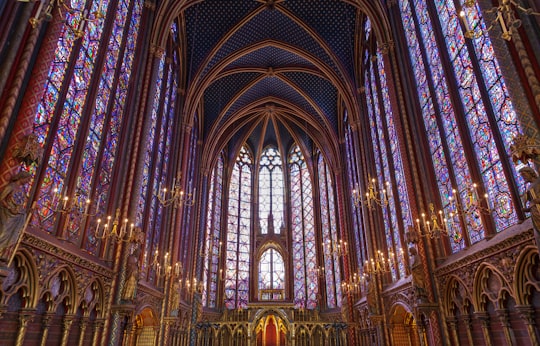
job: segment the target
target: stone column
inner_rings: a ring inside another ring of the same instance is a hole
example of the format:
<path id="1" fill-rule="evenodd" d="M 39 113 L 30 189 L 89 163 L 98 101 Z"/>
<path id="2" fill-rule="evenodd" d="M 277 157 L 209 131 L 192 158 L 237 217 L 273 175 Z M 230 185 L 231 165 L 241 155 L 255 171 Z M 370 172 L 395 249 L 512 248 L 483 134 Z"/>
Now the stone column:
<path id="1" fill-rule="evenodd" d="M 63 320 L 62 331 L 62 335 L 61 346 L 67 346 L 68 344 L 68 339 L 71 327 L 74 317 L 71 315 L 65 315 Z"/>
<path id="2" fill-rule="evenodd" d="M 457 327 L 458 321 L 456 317 L 452 316 L 453 317 L 447 317 L 447 322 L 449 327 L 453 345 L 458 346 L 459 344 L 459 340 L 457 332 Z"/>
<path id="3" fill-rule="evenodd" d="M 421 322 L 419 324 L 417 319 L 417 330 L 419 338 L 420 344 L 420 346 L 427 346 L 426 343 L 426 327 L 425 323 Z"/>
<path id="4" fill-rule="evenodd" d="M 125 337 L 125 339 L 123 343 L 123 345 L 128 346 L 130 346 L 134 344 L 134 333 L 135 327 L 133 323 L 127 323 L 124 333 Z"/>
<path id="5" fill-rule="evenodd" d="M 472 335 L 472 320 L 470 315 L 465 315 L 463 319 L 466 326 L 466 330 L 468 342 L 469 345 L 474 345 Z"/>
<path id="6" fill-rule="evenodd" d="M 41 346 L 46 346 L 50 325 L 54 315 L 53 313 L 48 312 L 46 313 L 45 313 L 42 319 L 42 331 Z"/>
<path id="7" fill-rule="evenodd" d="M 493 344 L 491 338 L 489 327 L 490 327 L 490 317 L 488 313 L 486 312 L 474 312 L 475 316 L 481 323 L 484 340 L 486 346 L 492 346 Z"/>
<path id="8" fill-rule="evenodd" d="M 22 346 L 24 341 L 24 339 L 28 325 L 28 324 L 31 320 L 33 316 L 33 311 L 32 311 L 24 309 L 20 311 L 19 316 L 19 327 L 15 344 L 17 346 Z"/>
<path id="9" fill-rule="evenodd" d="M 537 326 L 535 318 L 535 309 L 530 305 L 516 305 L 516 308 L 520 315 L 526 323 L 529 336 L 532 345 L 539 345 L 538 332 Z"/>
<path id="10" fill-rule="evenodd" d="M 104 321 L 100 319 L 95 321 L 94 322 L 92 327 L 93 331 L 93 333 L 92 346 L 98 346 L 99 344 L 100 336 L 102 329 L 104 325 Z"/>
<path id="11" fill-rule="evenodd" d="M 508 312 L 508 310 L 504 309 L 500 310 L 497 310 L 496 312 L 499 318 L 500 323 L 504 333 L 507 345 L 511 346 L 516 344 L 516 340 L 515 337 L 514 332 L 510 324 Z"/>
<path id="12" fill-rule="evenodd" d="M 80 328 L 79 342 L 78 343 L 79 346 L 83 346 L 85 338 L 85 334 L 87 326 L 87 319 L 83 317 L 84 318 L 81 318 L 79 322 Z"/>

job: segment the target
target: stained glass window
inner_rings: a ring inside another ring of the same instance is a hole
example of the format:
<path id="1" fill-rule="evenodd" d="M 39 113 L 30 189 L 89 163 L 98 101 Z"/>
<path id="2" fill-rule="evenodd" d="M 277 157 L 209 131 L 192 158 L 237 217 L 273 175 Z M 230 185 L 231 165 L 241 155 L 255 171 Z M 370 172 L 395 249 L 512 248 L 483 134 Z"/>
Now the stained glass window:
<path id="1" fill-rule="evenodd" d="M 388 177 L 392 171 L 393 184 L 396 188 L 397 195 L 393 195 L 393 190 L 388 190 L 389 205 L 391 209 L 391 213 L 395 213 L 395 217 L 392 222 L 394 227 L 390 239 L 387 239 L 387 245 L 390 251 L 389 258 L 396 261 L 391 263 L 391 271 L 399 273 L 399 277 L 405 276 L 405 259 L 400 234 L 404 234 L 404 230 L 400 231 L 400 227 L 413 226 L 413 222 L 408 199 L 407 185 L 403 168 L 402 157 L 399 145 L 400 141 L 398 137 L 396 126 L 394 119 L 394 114 L 389 97 L 390 93 L 388 87 L 383 55 L 379 49 L 377 52 L 377 67 L 380 95 L 382 99 L 383 111 L 384 117 L 381 117 L 381 123 L 378 124 L 380 133 L 385 131 L 388 139 L 387 144 L 389 157 L 387 164 L 389 170 Z M 397 222 L 400 218 L 402 223 Z M 402 212 L 400 216 L 398 209 Z"/>
<path id="2" fill-rule="evenodd" d="M 284 299 L 285 266 L 284 261 L 282 256 L 275 248 L 271 248 L 264 251 L 260 257 L 259 266 L 259 290 L 261 293 L 261 300 L 267 300 Z"/>
<path id="3" fill-rule="evenodd" d="M 317 250 L 315 234 L 313 196 L 312 185 L 309 171 L 303 155 L 298 145 L 294 145 L 290 150 L 288 159 L 290 179 L 290 196 L 291 200 L 290 207 L 291 218 L 293 263 L 294 293 L 294 303 L 297 308 L 303 308 L 312 309 L 317 306 L 317 298 L 319 290 L 317 272 L 317 259 L 316 254 Z"/>
<path id="4" fill-rule="evenodd" d="M 399 203 L 399 196 L 394 196 L 391 182 L 395 177 L 391 175 L 391 171 L 397 174 L 392 166 L 396 160 L 399 162 L 399 157 L 390 156 L 394 153 L 389 151 L 389 135 L 386 129 L 385 122 L 386 118 L 382 118 L 385 112 L 384 108 L 385 104 L 382 94 L 389 91 L 380 89 L 380 78 L 384 78 L 384 74 L 380 75 L 377 74 L 378 65 L 372 60 L 371 68 L 366 69 L 366 95 L 368 102 L 368 114 L 373 146 L 376 176 L 371 178 L 369 184 L 375 184 L 377 192 L 385 191 L 385 196 L 381 197 L 387 201 L 387 205 L 382 205 L 381 208 L 383 216 L 385 237 L 388 256 L 384 257 L 395 257 L 396 252 L 400 256 L 400 260 L 391 262 L 390 268 L 393 281 L 405 275 L 404 269 L 403 252 L 401 248 L 400 233 L 400 226 L 398 222 L 398 213 L 397 206 Z M 370 203 L 375 204 L 372 200 Z"/>
<path id="5" fill-rule="evenodd" d="M 163 200 L 171 197 L 163 194 L 163 188 L 171 189 L 177 176 L 170 166 L 171 147 L 174 139 L 173 135 L 177 89 L 177 82 L 176 64 L 179 60 L 173 57 L 178 53 L 170 48 L 165 55 L 159 59 L 157 72 L 156 87 L 153 97 L 148 138 L 153 139 L 146 142 L 143 171 L 136 214 L 136 224 L 141 225 L 146 235 L 145 249 L 141 273 L 149 282 L 153 282 L 156 278 L 149 264 L 157 250 L 163 252 L 162 244 L 164 235 L 162 231 L 166 209 L 160 202 L 157 195 L 161 193 Z M 175 31 L 173 26 L 171 32 Z"/>
<path id="6" fill-rule="evenodd" d="M 319 150 L 318 157 L 318 174 L 320 195 L 321 225 L 323 244 L 322 242 L 325 281 L 326 285 L 326 303 L 328 308 L 333 308 L 341 306 L 341 273 L 339 265 L 339 257 L 338 246 L 341 245 L 337 232 L 337 220 L 333 178 L 330 170 Z"/>
<path id="7" fill-rule="evenodd" d="M 203 276 L 203 297 L 207 297 L 203 302 L 204 305 L 210 307 L 216 307 L 217 289 L 218 280 L 223 279 L 224 273 L 222 267 L 218 273 L 219 257 L 223 247 L 220 240 L 221 232 L 221 217 L 223 182 L 223 155 L 220 155 L 217 162 L 216 166 L 213 170 L 210 182 L 207 212 L 206 222 L 205 229 L 206 227 L 205 246 L 204 244 L 205 254 Z"/>
<path id="8" fill-rule="evenodd" d="M 89 13 L 97 12 L 99 5 L 112 21 L 111 31 L 104 30 L 105 20 L 100 19 L 85 22 L 82 36 L 78 41 L 69 27 L 78 27 L 80 14 L 85 6 L 85 1 L 71 1 L 70 6 L 76 11 L 64 13 L 67 25 L 62 26 L 58 39 L 54 57 L 37 109 L 34 132 L 45 148 L 51 148 L 44 155 L 46 162 L 35 175 L 42 178 L 41 186 L 37 190 L 42 195 L 36 198 L 38 206 L 33 224 L 47 232 L 53 229 L 56 213 L 61 199 L 66 195 L 72 208 L 65 221 L 66 238 L 71 242 L 80 246 L 90 253 L 98 255 L 99 241 L 94 233 L 96 221 L 82 215 L 103 213 L 111 181 L 111 174 L 118 145 L 118 136 L 124 116 L 124 107 L 139 28 L 139 24 L 143 2 L 136 0 L 123 0 L 111 7 L 108 0 L 92 3 Z M 69 192 L 67 188 L 70 179 L 74 182 Z M 103 62 L 97 59 L 98 55 L 107 57 Z M 104 40 L 108 44 L 99 44 Z"/>
<path id="9" fill-rule="evenodd" d="M 274 147 L 269 147 L 264 150 L 260 160 L 259 175 L 259 216 L 261 231 L 262 234 L 267 234 L 271 228 L 274 234 L 279 234 L 284 221 L 283 216 L 283 195 L 284 197 L 283 182 L 282 161 L 278 150 Z"/>
<path id="10" fill-rule="evenodd" d="M 246 308 L 248 303 L 249 281 L 250 249 L 251 211 L 252 177 L 253 161 L 249 151 L 244 145 L 240 151 L 235 163 L 232 173 L 229 190 L 228 216 L 226 249 L 225 284 L 225 307 L 229 309 L 242 308 Z"/>
<path id="11" fill-rule="evenodd" d="M 355 251 L 355 255 L 357 267 L 362 268 L 364 261 L 368 259 L 366 251 L 367 247 L 366 245 L 365 232 L 363 229 L 362 218 L 362 208 L 358 206 L 355 206 L 355 200 L 351 197 L 353 232 L 353 237 L 354 243 L 352 247 Z M 344 118 L 346 126 L 345 135 L 345 144 L 347 163 L 347 169 L 349 180 L 349 189 L 357 191 L 359 187 L 359 173 L 357 172 L 358 166 L 356 158 L 356 151 L 357 147 L 354 145 L 353 132 L 350 124 L 348 115 L 346 114 Z"/>
<path id="12" fill-rule="evenodd" d="M 151 114 L 151 124 L 148 138 L 153 138 L 154 140 L 147 143 L 143 169 L 143 180 L 141 186 L 136 219 L 137 223 L 140 224 L 147 219 L 147 225 L 143 225 L 143 229 L 153 224 L 155 214 L 155 209 L 158 205 L 156 200 L 152 197 L 152 193 L 159 190 L 159 183 L 156 190 L 151 189 L 156 185 L 151 181 L 154 173 L 152 162 L 153 156 L 152 154 L 155 146 L 160 144 L 156 142 L 156 133 L 158 130 L 158 121 L 161 95 L 164 91 L 163 89 L 167 79 L 164 78 L 165 64 L 165 57 L 163 57 L 159 63 L 156 85 L 157 85 L 153 101 L 153 108 Z M 159 230 L 155 235 L 154 232 L 146 232 L 145 253 L 144 261 L 142 265 L 144 274 L 152 255 L 159 250 Z M 145 211 L 150 212 L 150 218 L 145 217 Z M 166 177 L 163 177 L 163 186 L 166 186 Z M 152 280 L 150 276 L 147 279 Z"/>
<path id="13" fill-rule="evenodd" d="M 424 124 L 427 131 L 442 204 L 448 220 L 447 225 L 452 236 L 451 249 L 455 252 L 484 238 L 486 227 L 480 217 L 480 208 L 468 208 L 471 194 L 480 200 L 479 194 L 473 183 L 478 184 L 489 196 L 489 200 L 496 201 L 493 210 L 486 215 L 492 217 L 497 232 L 515 223 L 517 219 L 507 180 L 514 178 L 522 193 L 524 184 L 515 171 L 505 173 L 501 160 L 506 160 L 507 152 L 499 152 L 495 141 L 500 141 L 508 153 L 512 137 L 519 131 L 516 117 L 488 35 L 472 40 L 472 50 L 466 43 L 454 2 L 436 1 L 434 5 L 423 0 L 400 0 L 399 4 L 420 100 Z M 485 27 L 479 8 L 475 6 L 474 10 L 466 12 L 473 26 Z M 445 54 L 450 61 L 454 74 L 450 76 L 444 73 L 441 54 Z M 443 36 L 442 42 L 436 40 L 434 29 L 440 25 Z M 462 222 L 454 213 L 467 207 L 469 213 L 462 213 Z M 471 171 L 477 171 L 482 181 L 473 181 Z M 427 9 L 431 5 L 437 16 L 433 18 Z M 452 104 L 452 93 L 460 100 L 459 104 Z M 488 96 L 484 96 L 482 88 Z"/>

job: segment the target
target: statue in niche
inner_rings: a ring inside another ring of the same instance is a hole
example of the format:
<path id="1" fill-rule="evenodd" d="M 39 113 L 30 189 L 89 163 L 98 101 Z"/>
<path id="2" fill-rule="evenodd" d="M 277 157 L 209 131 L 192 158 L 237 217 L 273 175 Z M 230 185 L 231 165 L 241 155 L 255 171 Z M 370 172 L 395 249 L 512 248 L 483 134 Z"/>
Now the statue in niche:
<path id="1" fill-rule="evenodd" d="M 140 250 L 138 245 L 128 257 L 126 267 L 126 279 L 124 287 L 122 293 L 122 299 L 126 301 L 133 301 L 136 297 L 136 291 L 138 283 L 139 275 L 139 262 Z"/>
<path id="2" fill-rule="evenodd" d="M 525 181 L 525 182 L 529 184 L 525 192 L 523 197 L 524 205 L 523 211 L 530 213 L 534 228 L 537 234 L 540 232 L 540 180 L 536 171 L 532 168 L 528 166 L 524 166 L 519 169 L 519 172 Z"/>
<path id="3" fill-rule="evenodd" d="M 12 177 L 9 182 L 0 193 L 0 253 L 4 254 L 5 250 L 11 247 L 17 243 L 27 221 L 27 211 L 24 207 L 25 203 L 26 195 L 22 187 L 31 181 L 31 174 L 25 171 L 21 171 Z"/>
<path id="4" fill-rule="evenodd" d="M 371 315 L 378 315 L 380 314 L 377 301 L 376 282 L 373 278 L 368 276 L 366 299 L 369 313 Z"/>
<path id="5" fill-rule="evenodd" d="M 410 270 L 411 270 L 413 291 L 415 295 L 418 302 L 422 302 L 425 301 L 427 296 L 426 291 L 426 281 L 422 264 L 422 262 L 415 246 L 409 248 Z"/>
<path id="6" fill-rule="evenodd" d="M 528 185 L 527 189 L 523 196 L 523 211 L 529 213 L 532 221 L 537 248 L 540 250 L 540 179 L 536 171 L 531 167 L 523 165 L 518 171 Z"/>
<path id="7" fill-rule="evenodd" d="M 171 312 L 176 315 L 177 315 L 179 307 L 180 301 L 180 291 L 181 289 L 178 281 L 175 280 L 171 288 Z"/>

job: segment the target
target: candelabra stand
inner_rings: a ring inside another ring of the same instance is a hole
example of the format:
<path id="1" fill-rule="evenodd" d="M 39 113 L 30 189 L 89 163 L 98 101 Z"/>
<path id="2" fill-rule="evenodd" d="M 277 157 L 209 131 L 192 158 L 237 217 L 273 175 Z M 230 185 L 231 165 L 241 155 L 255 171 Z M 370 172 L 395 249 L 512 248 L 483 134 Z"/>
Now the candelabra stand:
<path id="1" fill-rule="evenodd" d="M 71 8 L 69 3 L 64 0 L 51 0 L 43 11 L 45 0 L 41 1 L 39 1 L 39 5 L 35 15 L 31 18 L 29 20 L 30 25 L 35 29 L 44 21 L 51 21 L 54 15 L 55 9 L 58 13 L 58 16 L 71 31 L 74 35 L 75 39 L 81 38 L 84 34 L 84 29 L 87 22 L 91 22 L 101 20 L 105 17 L 105 13 L 103 11 L 103 5 L 102 0 L 100 1 L 96 11 L 90 12 L 86 9 L 82 10 L 82 11 Z M 68 24 L 68 20 L 64 16 L 64 12 L 72 16 L 79 14 L 78 24 L 75 26 Z"/>
<path id="2" fill-rule="evenodd" d="M 367 205 L 371 209 L 376 205 L 383 207 L 386 207 L 388 204 L 388 194 L 390 191 L 390 183 L 386 181 L 385 185 L 386 187 L 381 190 L 377 188 L 376 178 L 369 179 L 369 182 L 365 194 L 365 198 L 361 195 L 358 187 L 352 190 L 352 197 L 354 205 L 358 206 L 361 204 Z"/>
<path id="3" fill-rule="evenodd" d="M 479 21 L 481 9 L 475 0 L 468 0 L 464 2 L 463 7 L 459 14 L 462 20 L 465 30 L 465 37 L 472 39 L 476 39 L 482 36 L 487 32 L 491 31 L 499 23 L 501 30 L 501 38 L 508 41 L 512 39 L 513 31 L 521 26 L 522 21 L 516 17 L 516 11 L 527 15 L 540 16 L 540 12 L 536 12 L 531 8 L 526 8 L 522 6 L 515 0 L 498 0 L 498 5 L 486 11 L 486 14 L 494 14 L 495 18 L 491 21 L 487 27 Z"/>
<path id="4" fill-rule="evenodd" d="M 168 252 L 166 252 L 161 262 L 159 258 L 159 251 L 156 250 L 152 264 L 152 266 L 156 274 L 156 286 L 162 278 L 163 280 L 163 297 L 160 318 L 160 325 L 158 337 L 158 345 L 162 346 L 168 344 L 169 327 L 169 323 L 164 321 L 168 318 L 171 309 L 178 309 L 180 292 L 178 292 L 178 284 L 172 284 L 178 279 L 180 283 L 182 279 L 183 268 L 181 262 L 176 262 L 173 266 L 171 263 L 171 258 Z"/>
<path id="5" fill-rule="evenodd" d="M 166 207 L 172 205 L 175 209 L 184 206 L 194 206 L 194 197 L 195 191 L 191 192 L 185 193 L 181 186 L 181 176 L 179 173 L 178 180 L 176 177 L 173 181 L 171 189 L 163 188 L 159 187 L 156 195 L 159 201 L 162 205 Z"/>

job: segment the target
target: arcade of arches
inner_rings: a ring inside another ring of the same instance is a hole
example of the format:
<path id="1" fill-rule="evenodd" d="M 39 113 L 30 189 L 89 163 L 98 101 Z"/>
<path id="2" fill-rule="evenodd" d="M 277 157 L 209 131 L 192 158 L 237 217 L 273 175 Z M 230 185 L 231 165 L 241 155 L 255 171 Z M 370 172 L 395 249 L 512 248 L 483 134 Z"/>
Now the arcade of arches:
<path id="1" fill-rule="evenodd" d="M 0 0 L 0 345 L 312 346 L 317 345 L 540 345 L 540 2 L 533 0 Z"/>

